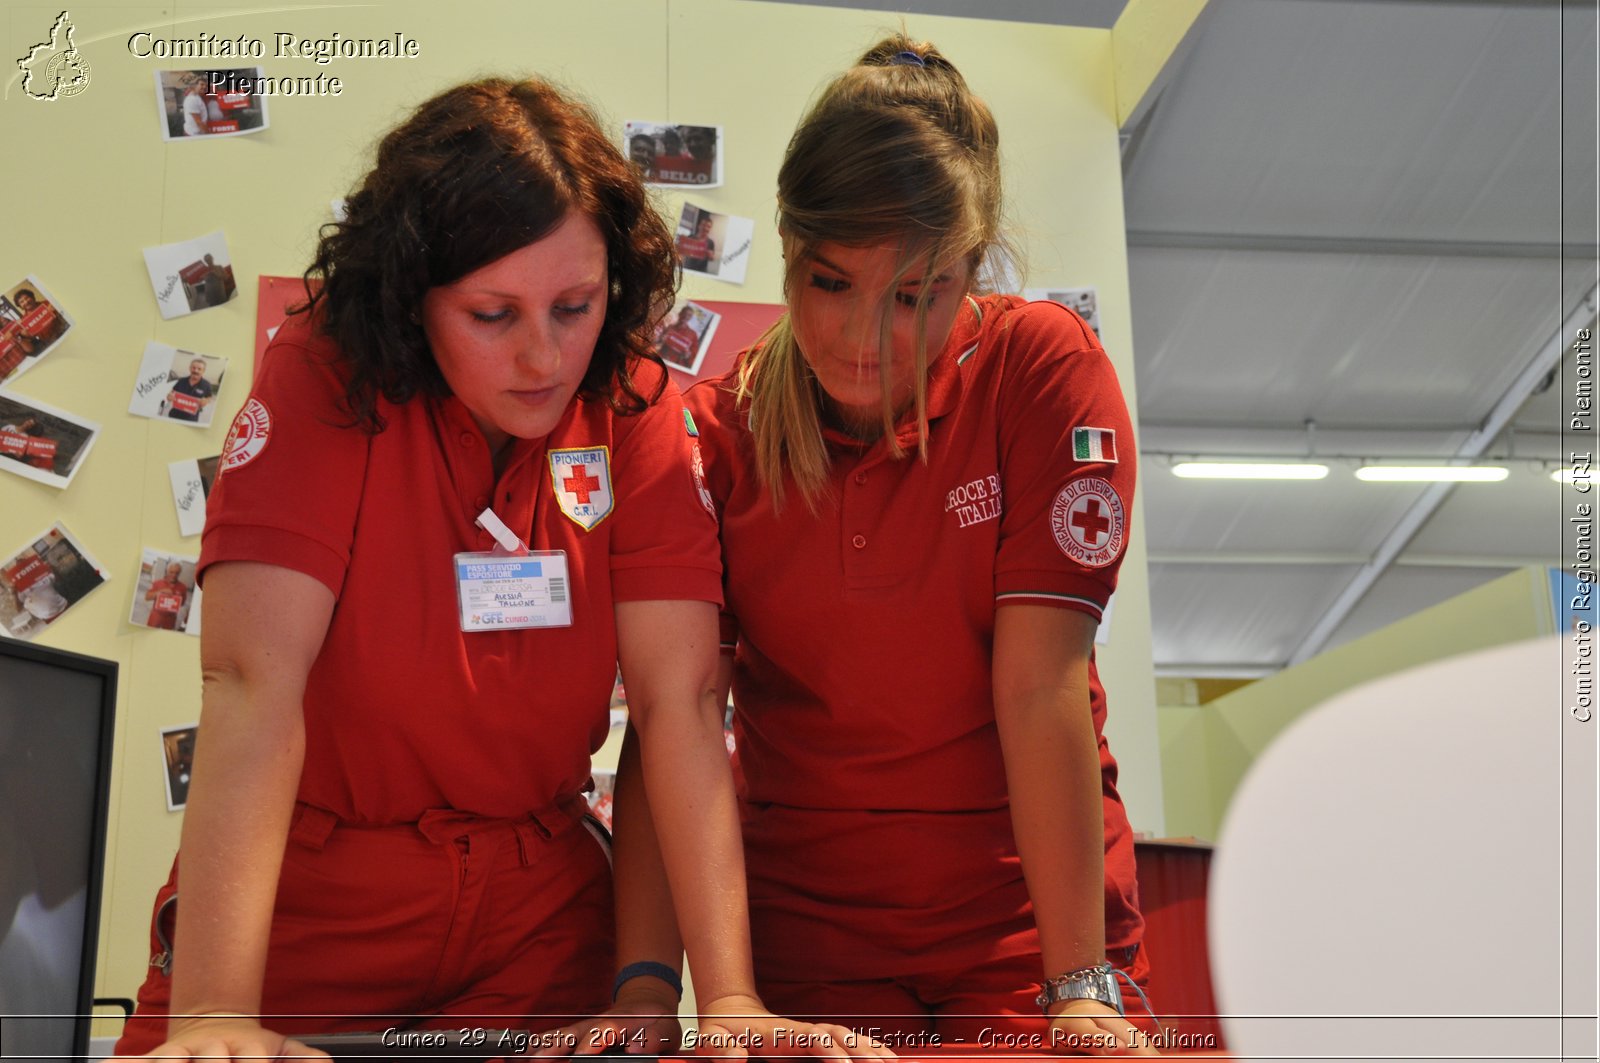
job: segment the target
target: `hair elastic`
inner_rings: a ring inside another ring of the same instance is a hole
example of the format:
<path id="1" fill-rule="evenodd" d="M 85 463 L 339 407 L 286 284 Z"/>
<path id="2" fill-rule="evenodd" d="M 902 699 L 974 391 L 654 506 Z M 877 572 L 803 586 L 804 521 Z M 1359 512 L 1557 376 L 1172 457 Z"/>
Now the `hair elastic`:
<path id="1" fill-rule="evenodd" d="M 899 52 L 890 59 L 890 65 L 914 65 L 920 67 L 926 67 L 926 63 L 923 57 L 914 52 L 908 50 Z"/>

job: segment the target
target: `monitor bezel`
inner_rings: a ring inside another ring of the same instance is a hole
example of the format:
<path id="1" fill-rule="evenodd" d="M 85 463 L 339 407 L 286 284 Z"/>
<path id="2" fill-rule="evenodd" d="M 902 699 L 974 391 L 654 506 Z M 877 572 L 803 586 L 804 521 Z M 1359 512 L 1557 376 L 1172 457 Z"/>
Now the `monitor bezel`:
<path id="1" fill-rule="evenodd" d="M 92 675 L 101 679 L 96 777 L 85 902 L 84 933 L 79 965 L 78 1008 L 75 1016 L 72 1055 L 78 1061 L 88 1060 L 99 951 L 99 932 L 106 863 L 118 674 L 117 662 L 0 636 L 0 655 Z"/>

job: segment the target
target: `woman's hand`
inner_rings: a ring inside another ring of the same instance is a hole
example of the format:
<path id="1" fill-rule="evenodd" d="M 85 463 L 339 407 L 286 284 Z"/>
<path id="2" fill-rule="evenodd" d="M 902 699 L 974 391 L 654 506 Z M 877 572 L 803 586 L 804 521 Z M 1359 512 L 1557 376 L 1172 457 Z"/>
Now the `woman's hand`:
<path id="1" fill-rule="evenodd" d="M 538 1048 L 528 1054 L 537 1058 L 563 1058 L 619 1052 L 655 1056 L 672 1054 L 678 1051 L 682 1038 L 682 1029 L 677 1017 L 678 1003 L 675 995 L 644 983 L 649 980 L 635 978 L 624 984 L 613 1007 L 592 1019 L 534 1036 L 533 1042 Z"/>
<path id="2" fill-rule="evenodd" d="M 745 996 L 730 996 L 708 1002 L 702 1010 L 699 1029 L 686 1046 L 695 1058 L 740 1059 L 761 1054 L 774 1059 L 790 1056 L 812 1056 L 834 1063 L 851 1063 L 855 1061 L 897 1060 L 897 1056 L 879 1042 L 840 1025 L 797 1022 L 771 1014 L 757 998 Z"/>
<path id="3" fill-rule="evenodd" d="M 1051 1043 L 1053 1050 L 1060 1053 L 1095 1055 L 1158 1055 L 1135 1025 L 1108 1005 L 1094 999 L 1078 999 L 1058 1002 L 1049 1008 Z"/>
<path id="4" fill-rule="evenodd" d="M 266 1029 L 250 1016 L 228 1015 L 200 1016 L 170 1020 L 168 1040 L 143 1058 L 156 1058 L 172 1060 L 190 1060 L 292 1058 L 329 1059 L 326 1053 L 310 1048 L 293 1039 Z"/>

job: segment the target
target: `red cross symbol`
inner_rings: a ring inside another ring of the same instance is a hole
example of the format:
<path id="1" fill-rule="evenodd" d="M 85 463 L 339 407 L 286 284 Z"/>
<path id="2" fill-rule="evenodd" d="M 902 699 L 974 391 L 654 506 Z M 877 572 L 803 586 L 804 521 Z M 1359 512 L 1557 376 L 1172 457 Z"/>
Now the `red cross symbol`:
<path id="1" fill-rule="evenodd" d="M 587 504 L 590 500 L 590 492 L 600 487 L 600 481 L 597 477 L 587 476 L 585 465 L 577 464 L 572 467 L 572 474 L 563 481 L 564 488 L 575 495 L 578 504 Z"/>
<path id="2" fill-rule="evenodd" d="M 1083 510 L 1074 512 L 1070 518 L 1070 525 L 1084 533 L 1084 540 L 1088 546 L 1095 547 L 1109 531 L 1112 523 L 1108 518 L 1101 516 L 1101 504 L 1099 500 L 1091 498 L 1086 500 Z"/>

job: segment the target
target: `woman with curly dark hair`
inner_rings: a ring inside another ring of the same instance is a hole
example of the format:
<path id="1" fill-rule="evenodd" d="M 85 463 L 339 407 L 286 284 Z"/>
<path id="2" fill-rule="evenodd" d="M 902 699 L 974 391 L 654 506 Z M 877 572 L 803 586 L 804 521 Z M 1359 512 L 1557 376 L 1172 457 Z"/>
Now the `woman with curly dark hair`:
<path id="1" fill-rule="evenodd" d="M 714 518 L 700 488 L 693 431 L 650 343 L 652 320 L 675 288 L 670 236 L 629 165 L 588 110 L 541 81 L 486 80 L 441 92 L 384 139 L 343 220 L 326 227 L 307 279 L 309 302 L 277 335 L 224 447 L 198 567 L 204 581 L 203 722 L 182 841 L 181 903 L 169 930 L 178 866 L 158 897 L 151 972 L 117 1050 L 180 1056 L 319 1055 L 291 1036 L 410 1027 L 556 1031 L 551 1046 L 580 1053 L 624 1041 L 631 1050 L 657 1050 L 675 1034 L 680 958 L 671 929 L 673 903 L 695 968 L 706 1025 L 764 1037 L 774 1021 L 754 996 L 735 805 L 714 688 L 720 573 Z M 616 790 L 617 919 L 607 855 L 583 822 L 590 756 L 607 734 L 609 695 L 620 659 L 638 741 L 625 749 Z M 672 896 L 647 884 L 664 862 Z M 526 1044 L 487 1046 L 507 1056 Z"/>

